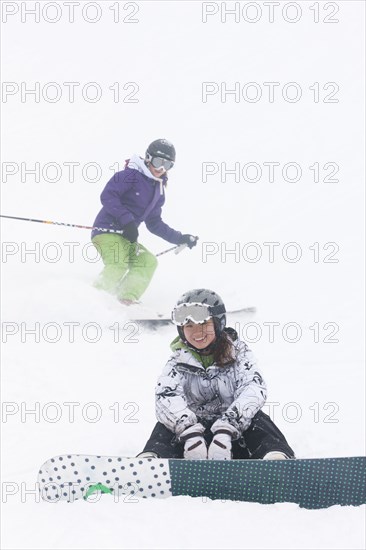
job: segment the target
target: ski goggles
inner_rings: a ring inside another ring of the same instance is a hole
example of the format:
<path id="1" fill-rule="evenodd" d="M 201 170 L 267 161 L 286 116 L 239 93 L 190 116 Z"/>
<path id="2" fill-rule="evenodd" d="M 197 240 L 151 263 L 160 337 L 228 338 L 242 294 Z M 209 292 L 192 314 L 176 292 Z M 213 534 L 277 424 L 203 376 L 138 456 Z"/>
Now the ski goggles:
<path id="1" fill-rule="evenodd" d="M 224 306 L 210 306 L 200 303 L 186 303 L 180 304 L 173 309 L 172 316 L 172 320 L 175 325 L 179 326 L 183 326 L 190 321 L 196 324 L 203 324 L 211 318 L 216 314 L 225 313 L 225 309 Z"/>
<path id="2" fill-rule="evenodd" d="M 168 171 L 169 170 L 174 166 L 174 162 L 170 160 L 160 157 L 153 157 L 149 154 L 147 154 L 147 159 L 152 165 L 155 169 L 159 169 L 164 168 L 164 170 Z"/>

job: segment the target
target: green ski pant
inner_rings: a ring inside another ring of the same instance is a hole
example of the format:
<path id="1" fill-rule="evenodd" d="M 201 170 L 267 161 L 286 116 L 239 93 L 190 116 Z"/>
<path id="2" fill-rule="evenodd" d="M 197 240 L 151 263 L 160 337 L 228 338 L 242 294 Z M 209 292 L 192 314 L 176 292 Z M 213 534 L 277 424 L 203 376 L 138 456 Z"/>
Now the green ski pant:
<path id="1" fill-rule="evenodd" d="M 100 254 L 105 267 L 94 284 L 96 288 L 102 289 L 122 299 L 138 300 L 146 290 L 152 278 L 158 263 L 156 257 L 143 246 L 138 243 L 131 243 L 119 234 L 107 233 L 96 235 L 92 240 L 94 245 Z"/>

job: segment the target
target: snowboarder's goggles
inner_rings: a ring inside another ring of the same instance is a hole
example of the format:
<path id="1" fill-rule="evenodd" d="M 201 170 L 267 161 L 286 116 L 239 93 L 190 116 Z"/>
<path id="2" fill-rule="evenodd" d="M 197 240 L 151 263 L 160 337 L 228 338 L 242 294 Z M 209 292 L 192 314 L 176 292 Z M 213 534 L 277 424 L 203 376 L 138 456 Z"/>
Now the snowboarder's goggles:
<path id="1" fill-rule="evenodd" d="M 205 304 L 191 302 L 193 303 L 186 303 L 180 304 L 173 309 L 172 316 L 172 320 L 174 324 L 178 326 L 182 326 L 186 324 L 191 321 L 196 324 L 203 324 L 215 315 L 225 313 L 225 309 L 223 305 L 215 306 L 209 306 Z"/>
<path id="2" fill-rule="evenodd" d="M 170 160 L 159 157 L 153 157 L 149 154 L 147 154 L 147 158 L 148 162 L 150 162 L 154 168 L 159 169 L 163 168 L 167 171 L 171 169 L 174 165 L 174 162 Z"/>

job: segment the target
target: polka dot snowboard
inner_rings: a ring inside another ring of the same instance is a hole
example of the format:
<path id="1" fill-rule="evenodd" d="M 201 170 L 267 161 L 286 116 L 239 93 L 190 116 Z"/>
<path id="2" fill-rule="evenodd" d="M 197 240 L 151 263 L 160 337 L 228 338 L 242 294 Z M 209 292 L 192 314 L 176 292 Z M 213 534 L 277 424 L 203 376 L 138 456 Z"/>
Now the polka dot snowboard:
<path id="1" fill-rule="evenodd" d="M 181 495 L 214 499 L 256 502 L 266 504 L 280 502 L 291 502 L 310 509 L 324 508 L 334 505 L 352 505 L 356 506 L 366 503 L 365 477 L 366 473 L 366 457 L 353 457 L 283 460 L 234 460 L 228 461 L 132 458 L 113 456 L 71 455 L 54 456 L 44 463 L 40 469 L 38 477 L 38 484 L 41 495 L 45 501 L 54 503 L 61 501 L 72 502 L 79 500 L 97 501 L 105 494 L 116 501 L 135 501 L 139 498 L 163 498 Z"/>
<path id="2" fill-rule="evenodd" d="M 134 458 L 80 455 L 61 455 L 50 459 L 43 464 L 39 472 L 38 479 L 42 498 L 51 502 L 62 500 L 71 502 L 82 499 L 92 500 L 96 494 L 104 493 L 111 494 L 116 497 L 136 495 L 141 498 L 154 497 L 163 498 L 171 495 L 171 480 L 169 468 L 169 460 L 143 459 Z"/>

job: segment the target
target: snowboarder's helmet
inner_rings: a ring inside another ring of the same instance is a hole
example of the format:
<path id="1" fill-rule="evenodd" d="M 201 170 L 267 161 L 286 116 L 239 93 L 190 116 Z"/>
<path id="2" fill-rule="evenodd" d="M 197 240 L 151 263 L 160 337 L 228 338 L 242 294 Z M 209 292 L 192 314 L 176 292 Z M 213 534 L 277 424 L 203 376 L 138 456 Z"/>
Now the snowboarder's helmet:
<path id="1" fill-rule="evenodd" d="M 177 327 L 180 338 L 186 343 L 183 329 L 184 325 L 190 322 L 201 324 L 210 319 L 213 319 L 216 337 L 217 339 L 222 333 L 226 324 L 226 309 L 223 301 L 217 293 L 210 289 L 194 289 L 187 292 L 182 295 L 177 302 L 172 312 L 172 321 Z"/>
<path id="2" fill-rule="evenodd" d="M 175 162 L 176 154 L 175 148 L 172 143 L 165 139 L 157 139 L 151 143 L 148 147 L 146 151 L 146 158 L 150 159 L 156 157 L 162 158 L 170 161 L 173 163 Z"/>

